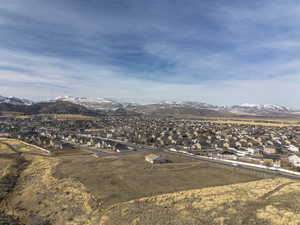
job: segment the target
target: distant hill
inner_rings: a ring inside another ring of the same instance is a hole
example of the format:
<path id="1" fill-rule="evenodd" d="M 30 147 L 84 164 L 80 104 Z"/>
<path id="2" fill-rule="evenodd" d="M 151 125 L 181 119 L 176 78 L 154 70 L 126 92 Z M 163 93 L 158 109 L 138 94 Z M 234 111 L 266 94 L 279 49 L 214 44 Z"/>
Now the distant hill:
<path id="1" fill-rule="evenodd" d="M 91 116 L 103 115 L 104 113 L 100 111 L 92 110 L 90 110 L 82 106 L 68 102 L 58 101 L 54 102 L 46 102 L 38 103 L 30 105 L 16 105 L 9 103 L 0 103 L 0 111 L 5 112 L 18 112 L 28 114 L 79 114 Z"/>
<path id="2" fill-rule="evenodd" d="M 159 115 L 163 116 L 168 115 L 187 114 L 201 116 L 223 116 L 231 113 L 223 112 L 219 111 L 217 106 L 210 105 L 205 103 L 189 102 L 162 102 L 157 104 L 137 105 L 130 106 L 132 105 L 125 107 L 129 110 L 145 114 L 155 115 L 159 116 Z"/>
<path id="3" fill-rule="evenodd" d="M 293 112 L 290 108 L 283 106 L 267 104 L 251 104 L 245 103 L 245 104 L 230 106 L 232 107 L 227 108 L 227 111 L 237 114 L 241 114 L 258 115 L 265 115 L 283 114 L 287 114 Z"/>
<path id="4" fill-rule="evenodd" d="M 51 101 L 60 101 L 69 102 L 80 105 L 92 110 L 116 110 L 120 108 L 124 108 L 122 104 L 115 101 L 104 98 L 92 98 L 78 97 L 68 96 L 64 96 L 62 97 L 58 97 Z"/>
<path id="5" fill-rule="evenodd" d="M 25 113 L 29 111 L 31 107 L 27 105 L 21 104 L 23 105 L 19 104 L 15 104 L 2 102 L 1 104 L 0 102 L 0 112 L 18 112 Z"/>

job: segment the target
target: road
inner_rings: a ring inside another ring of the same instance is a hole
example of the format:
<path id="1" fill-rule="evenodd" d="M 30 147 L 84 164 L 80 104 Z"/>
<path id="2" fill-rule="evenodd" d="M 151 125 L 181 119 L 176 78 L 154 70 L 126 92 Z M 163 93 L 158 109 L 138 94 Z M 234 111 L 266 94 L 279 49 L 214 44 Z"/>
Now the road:
<path id="1" fill-rule="evenodd" d="M 184 153 L 173 152 L 168 150 L 164 150 L 164 152 L 169 152 L 167 153 L 174 154 L 184 156 L 190 158 L 192 158 L 196 160 L 209 162 L 214 163 L 221 165 L 223 165 L 230 166 L 235 168 L 253 171 L 270 175 L 278 176 L 287 178 L 292 179 L 300 180 L 300 176 L 298 175 L 294 175 L 287 173 L 289 172 L 284 172 L 277 170 L 265 168 L 261 168 L 257 167 L 256 166 L 255 164 L 251 165 L 241 165 L 237 164 L 240 162 L 231 162 L 225 161 L 221 159 L 211 158 L 207 158 L 195 155 L 194 156 L 190 155 L 182 154 Z"/>

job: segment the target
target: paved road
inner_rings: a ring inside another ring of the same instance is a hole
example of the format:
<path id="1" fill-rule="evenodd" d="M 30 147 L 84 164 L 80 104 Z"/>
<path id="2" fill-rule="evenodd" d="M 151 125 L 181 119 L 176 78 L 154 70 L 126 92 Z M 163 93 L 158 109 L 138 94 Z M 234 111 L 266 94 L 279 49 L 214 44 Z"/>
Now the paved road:
<path id="1" fill-rule="evenodd" d="M 124 155 L 133 153 L 137 152 L 154 153 L 159 153 L 159 150 L 153 149 L 146 148 L 148 149 L 137 147 L 136 145 L 136 150 L 129 150 L 118 152 L 107 152 L 103 151 L 100 149 L 90 147 L 81 145 L 74 145 L 78 148 L 82 150 L 90 152 L 96 154 L 97 156 L 101 156 L 120 155 Z"/>
<path id="2" fill-rule="evenodd" d="M 260 173 L 276 176 L 284 177 L 286 178 L 300 180 L 300 177 L 296 175 L 291 175 L 283 172 L 270 170 L 266 169 L 258 168 L 249 166 L 241 165 L 237 165 L 233 163 L 226 162 L 219 160 L 212 159 L 206 158 L 201 158 L 197 156 L 187 155 L 182 153 L 174 152 L 168 150 L 164 150 L 164 151 L 169 153 L 183 156 L 188 158 L 192 158 L 196 160 L 209 162 L 217 164 L 222 165 L 228 166 L 240 169 L 248 170 L 253 171 Z"/>

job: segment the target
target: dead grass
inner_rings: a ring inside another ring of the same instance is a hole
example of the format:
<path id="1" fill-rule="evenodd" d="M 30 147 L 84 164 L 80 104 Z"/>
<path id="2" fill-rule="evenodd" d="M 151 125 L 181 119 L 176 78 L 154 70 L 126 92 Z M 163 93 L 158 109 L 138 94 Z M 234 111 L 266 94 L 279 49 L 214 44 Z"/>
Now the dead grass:
<path id="1" fill-rule="evenodd" d="M 292 123 L 275 123 L 269 122 L 271 123 L 263 122 L 259 122 L 247 121 L 243 121 L 225 120 L 216 120 L 218 121 L 210 120 L 208 120 L 203 122 L 207 122 L 221 124 L 229 124 L 246 125 L 254 125 L 259 126 L 276 127 L 285 127 L 296 126 L 300 126 L 300 124 Z"/>
<path id="2" fill-rule="evenodd" d="M 29 119 L 33 116 L 31 115 L 19 115 L 14 118 L 21 119 Z"/>
<path id="3" fill-rule="evenodd" d="M 122 221 L 123 224 L 145 224 L 149 225 L 160 224 L 189 224 L 193 225 L 200 224 L 235 224 L 239 225 L 256 224 L 261 224 L 292 225 L 296 225 L 300 223 L 300 216 L 299 212 L 300 206 L 299 202 L 300 190 L 300 183 L 281 178 L 268 179 L 239 184 L 227 185 L 226 186 L 205 188 L 197 190 L 186 191 L 138 199 L 121 204 L 115 205 L 104 214 L 108 225 L 118 224 Z M 277 187 L 286 183 L 288 184 L 275 192 L 267 199 L 261 198 Z"/>
<path id="4" fill-rule="evenodd" d="M 16 154 L 12 151 L 11 150 L 7 145 L 0 143 L 0 176 L 4 176 L 4 175 L 9 167 L 13 164 L 15 157 Z"/>
<path id="5" fill-rule="evenodd" d="M 96 118 L 91 116 L 87 116 L 78 114 L 57 114 L 55 115 L 56 119 L 61 120 L 95 120 Z"/>
<path id="6" fill-rule="evenodd" d="M 0 143 L 0 150 L 0 154 L 9 154 L 14 153 L 6 144 Z M 3 141 L 8 140 L 6 139 L 0 139 L 0 142 Z"/>
<path id="7" fill-rule="evenodd" d="M 62 158 L 61 162 L 57 167 L 55 174 L 58 178 L 67 178 L 74 177 L 86 186 L 102 203 L 106 207 L 113 204 L 143 197 L 166 193 L 199 188 L 251 181 L 261 179 L 258 175 L 250 172 L 222 166 L 217 166 L 210 163 L 195 161 L 185 158 L 169 154 L 165 156 L 173 162 L 169 164 L 152 165 L 144 160 L 145 153 L 134 153 L 132 154 L 122 155 L 114 157 L 107 157 L 95 158 L 86 156 L 78 158 L 74 157 Z"/>
<path id="8" fill-rule="evenodd" d="M 202 116 L 182 115 L 178 115 L 179 118 L 201 119 L 202 122 L 208 122 L 222 124 L 227 124 L 248 125 L 266 126 L 273 127 L 283 127 L 296 126 L 300 126 L 300 117 L 299 119 L 289 118 L 284 119 L 282 118 L 247 118 L 241 117 L 243 118 L 235 117 L 208 117 Z"/>
<path id="9" fill-rule="evenodd" d="M 31 165 L 23 172 L 16 187 L 16 190 L 10 198 L 10 209 L 13 211 L 8 211 L 9 214 L 17 215 L 23 222 L 27 223 L 31 214 L 35 215 L 45 220 L 49 220 L 53 225 L 59 225 L 64 224 L 69 225 L 74 224 L 98 224 L 99 218 L 97 208 L 97 202 L 93 197 L 81 183 L 75 181 L 70 178 L 58 180 L 52 174 L 54 169 L 60 160 L 55 158 L 46 158 L 37 156 L 33 156 Z"/>
<path id="10" fill-rule="evenodd" d="M 15 148 L 18 152 L 25 153 L 31 153 L 44 154 L 48 154 L 48 152 L 44 150 L 41 149 L 37 146 L 32 145 L 24 143 L 24 142 L 19 141 L 15 139 L 5 138 L 1 138 L 0 141 L 2 141 L 2 142 L 10 145 Z"/>

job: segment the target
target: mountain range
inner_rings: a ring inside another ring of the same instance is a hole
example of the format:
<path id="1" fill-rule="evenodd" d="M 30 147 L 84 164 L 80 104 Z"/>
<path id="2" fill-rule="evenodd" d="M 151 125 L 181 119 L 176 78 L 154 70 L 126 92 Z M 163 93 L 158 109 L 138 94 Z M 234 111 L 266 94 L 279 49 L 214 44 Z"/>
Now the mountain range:
<path id="1" fill-rule="evenodd" d="M 43 102 L 34 102 L 28 99 L 13 97 L 5 97 L 0 95 L 0 110 L 5 111 L 11 111 L 18 110 L 23 106 L 31 111 L 38 108 L 41 112 L 40 106 L 50 106 L 52 112 L 55 104 L 60 106 L 58 111 L 63 112 L 67 112 L 68 110 L 62 108 L 67 107 L 71 107 L 73 112 L 77 111 L 80 112 L 84 112 L 88 114 L 92 114 L 92 111 L 128 112 L 132 112 L 144 114 L 182 114 L 205 115 L 221 116 L 224 115 L 238 115 L 261 116 L 266 116 L 297 115 L 300 111 L 289 108 L 284 106 L 268 104 L 251 104 L 247 103 L 239 105 L 227 106 L 219 106 L 201 102 L 189 101 L 165 101 L 149 104 L 125 103 L 118 102 L 107 98 L 89 98 L 83 97 L 61 96 L 51 100 Z M 48 110 L 44 110 L 46 114 Z M 64 106 L 64 103 L 69 103 Z"/>
<path id="2" fill-rule="evenodd" d="M 17 105 L 29 105 L 33 104 L 33 101 L 23 98 L 19 98 L 11 96 L 9 97 L 5 97 L 1 95 L 0 96 L 0 103 L 7 103 Z"/>

